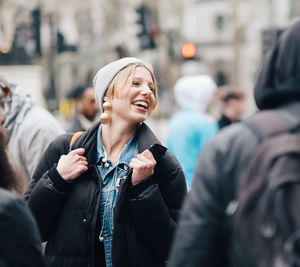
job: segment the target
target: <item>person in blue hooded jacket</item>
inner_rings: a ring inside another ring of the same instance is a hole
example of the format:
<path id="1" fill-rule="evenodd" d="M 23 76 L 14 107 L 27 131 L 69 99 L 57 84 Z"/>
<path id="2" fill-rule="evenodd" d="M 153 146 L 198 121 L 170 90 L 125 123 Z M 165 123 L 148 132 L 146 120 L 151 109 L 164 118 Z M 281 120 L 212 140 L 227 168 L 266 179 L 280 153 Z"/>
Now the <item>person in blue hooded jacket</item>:
<path id="1" fill-rule="evenodd" d="M 167 147 L 175 156 L 177 158 L 183 169 L 188 188 L 191 186 L 197 159 L 203 147 L 206 143 L 218 130 L 218 126 L 216 120 L 207 114 L 206 111 L 213 95 L 217 88 L 216 84 L 210 76 L 206 75 L 196 75 L 192 76 L 186 76 L 179 79 L 174 86 L 174 94 L 177 104 L 180 109 L 169 121 L 168 126 Z"/>

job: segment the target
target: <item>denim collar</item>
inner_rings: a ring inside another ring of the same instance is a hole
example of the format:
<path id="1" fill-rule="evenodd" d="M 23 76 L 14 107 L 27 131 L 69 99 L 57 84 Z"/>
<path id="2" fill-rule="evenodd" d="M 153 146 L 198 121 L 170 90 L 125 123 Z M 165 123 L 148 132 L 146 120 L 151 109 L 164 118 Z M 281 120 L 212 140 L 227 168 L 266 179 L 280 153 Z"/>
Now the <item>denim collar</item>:
<path id="1" fill-rule="evenodd" d="M 104 147 L 102 143 L 101 134 L 102 125 L 100 124 L 98 129 L 97 136 L 97 147 L 96 158 L 97 166 L 100 167 L 100 171 L 103 178 L 104 179 L 106 175 L 116 168 L 117 167 L 125 171 L 127 171 L 129 167 L 129 164 L 132 158 L 134 158 L 137 154 L 137 143 L 137 137 L 136 133 L 133 135 L 123 149 L 119 158 L 118 162 L 113 165 L 109 159 L 108 160 L 107 155 Z"/>

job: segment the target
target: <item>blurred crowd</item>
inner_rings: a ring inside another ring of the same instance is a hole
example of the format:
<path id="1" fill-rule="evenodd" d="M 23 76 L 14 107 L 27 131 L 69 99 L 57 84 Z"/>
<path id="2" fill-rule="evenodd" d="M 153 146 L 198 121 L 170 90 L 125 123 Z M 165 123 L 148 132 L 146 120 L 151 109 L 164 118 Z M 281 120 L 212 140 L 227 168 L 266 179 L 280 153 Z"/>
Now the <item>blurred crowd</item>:
<path id="1" fill-rule="evenodd" d="M 298 20 L 284 32 L 266 58 L 258 74 L 254 92 L 257 109 L 254 115 L 246 116 L 247 92 L 233 85 L 226 85 L 218 88 L 212 76 L 201 74 L 179 77 L 174 86 L 174 95 L 178 109 L 166 124 L 167 132 L 166 140 L 158 140 L 157 135 L 145 122 L 158 103 L 158 90 L 153 68 L 149 63 L 141 59 L 128 57 L 116 60 L 100 68 L 91 84 L 78 85 L 66 96 L 73 104 L 73 114 L 69 120 L 59 121 L 48 111 L 35 103 L 32 96 L 26 93 L 26 89 L 0 76 L 0 219 L 0 266 L 95 266 L 100 267 L 121 266 L 206 266 L 300 266 L 288 265 L 291 258 L 288 253 L 276 247 L 272 252 L 255 254 L 247 250 L 248 245 L 238 244 L 238 252 L 232 244 L 233 232 L 228 225 L 235 226 L 227 217 L 230 205 L 238 196 L 238 186 L 240 177 L 263 140 L 247 126 L 248 118 L 272 110 L 276 110 L 274 120 L 267 116 L 261 124 L 270 126 L 276 122 L 281 113 L 296 125 L 293 129 L 299 129 L 300 107 L 300 23 Z M 282 264 L 276 265 L 274 260 L 279 255 Z M 41 242 L 47 242 L 42 250 Z"/>

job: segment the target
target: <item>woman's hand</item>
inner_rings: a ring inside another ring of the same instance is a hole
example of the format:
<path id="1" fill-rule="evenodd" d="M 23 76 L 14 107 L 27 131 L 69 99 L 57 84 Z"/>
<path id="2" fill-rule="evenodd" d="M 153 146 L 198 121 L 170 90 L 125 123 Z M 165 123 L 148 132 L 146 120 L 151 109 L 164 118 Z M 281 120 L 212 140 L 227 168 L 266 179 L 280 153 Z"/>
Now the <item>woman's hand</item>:
<path id="1" fill-rule="evenodd" d="M 132 185 L 135 185 L 141 182 L 150 176 L 154 173 L 154 167 L 156 166 L 156 162 L 152 154 L 149 150 L 146 150 L 142 153 L 137 155 L 137 157 L 132 159 L 129 165 L 130 168 L 133 169 L 132 178 L 131 183 L 132 181 Z"/>
<path id="2" fill-rule="evenodd" d="M 87 165 L 88 165 L 86 158 L 87 157 L 81 156 L 84 155 L 85 151 L 82 147 L 77 149 L 73 150 L 66 155 L 62 155 L 59 160 L 56 168 L 59 173 L 63 179 L 67 181 L 76 179 L 78 177 L 88 169 Z"/>

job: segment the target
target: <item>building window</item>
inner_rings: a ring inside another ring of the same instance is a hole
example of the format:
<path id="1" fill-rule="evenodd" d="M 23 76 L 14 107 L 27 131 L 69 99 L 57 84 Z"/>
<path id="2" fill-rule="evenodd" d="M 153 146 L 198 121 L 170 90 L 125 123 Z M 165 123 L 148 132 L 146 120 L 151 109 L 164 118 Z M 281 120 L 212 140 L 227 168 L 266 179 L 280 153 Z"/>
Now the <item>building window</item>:
<path id="1" fill-rule="evenodd" d="M 290 17 L 292 18 L 299 17 L 300 15 L 300 1 L 298 0 L 290 0 Z"/>
<path id="2" fill-rule="evenodd" d="M 226 26 L 226 20 L 224 16 L 222 15 L 217 15 L 215 18 L 215 25 L 216 29 L 220 32 L 223 32 Z"/>
<path id="3" fill-rule="evenodd" d="M 216 75 L 216 82 L 218 87 L 225 85 L 228 83 L 228 79 L 226 74 L 222 71 L 218 71 Z"/>

